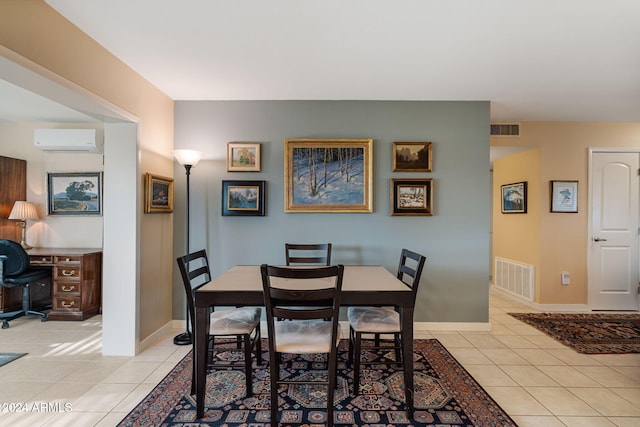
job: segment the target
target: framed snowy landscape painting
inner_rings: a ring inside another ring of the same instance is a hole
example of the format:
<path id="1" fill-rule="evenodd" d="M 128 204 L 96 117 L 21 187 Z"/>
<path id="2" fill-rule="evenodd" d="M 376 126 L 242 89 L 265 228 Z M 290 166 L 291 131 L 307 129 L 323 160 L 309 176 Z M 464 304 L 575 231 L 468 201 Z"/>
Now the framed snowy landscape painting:
<path id="1" fill-rule="evenodd" d="M 391 216 L 433 216 L 433 194 L 432 179 L 391 179 Z"/>
<path id="2" fill-rule="evenodd" d="M 373 204 L 372 199 L 372 139 L 286 139 L 284 148 L 285 212 L 334 212 L 371 213 Z"/>

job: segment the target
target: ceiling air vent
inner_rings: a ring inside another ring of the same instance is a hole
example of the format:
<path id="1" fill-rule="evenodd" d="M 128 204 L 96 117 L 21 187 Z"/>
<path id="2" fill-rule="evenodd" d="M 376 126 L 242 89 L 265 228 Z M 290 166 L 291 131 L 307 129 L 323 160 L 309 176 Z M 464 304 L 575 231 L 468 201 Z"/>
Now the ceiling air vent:
<path id="1" fill-rule="evenodd" d="M 490 136 L 519 136 L 519 124 L 490 124 Z"/>

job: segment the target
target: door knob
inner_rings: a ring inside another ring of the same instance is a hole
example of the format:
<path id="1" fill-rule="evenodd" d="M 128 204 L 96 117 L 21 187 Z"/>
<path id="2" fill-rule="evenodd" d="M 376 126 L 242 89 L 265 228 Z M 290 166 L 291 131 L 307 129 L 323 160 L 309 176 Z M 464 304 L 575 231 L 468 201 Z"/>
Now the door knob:
<path id="1" fill-rule="evenodd" d="M 593 240 L 597 242 L 603 241 L 607 241 L 607 239 L 597 237 L 596 236 Z"/>

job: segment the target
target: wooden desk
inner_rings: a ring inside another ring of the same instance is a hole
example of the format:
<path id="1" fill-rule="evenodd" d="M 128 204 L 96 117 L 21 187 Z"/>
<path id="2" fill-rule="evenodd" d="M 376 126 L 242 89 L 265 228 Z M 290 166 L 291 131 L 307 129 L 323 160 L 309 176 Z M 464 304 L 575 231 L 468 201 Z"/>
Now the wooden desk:
<path id="1" fill-rule="evenodd" d="M 98 248 L 34 248 L 27 251 L 32 266 L 52 267 L 52 309 L 48 316 L 49 320 L 84 320 L 99 313 L 101 306 L 102 260 L 102 250 Z"/>
<path id="2" fill-rule="evenodd" d="M 195 328 L 194 335 L 195 381 L 197 412 L 197 418 L 202 418 L 204 414 L 204 400 L 206 385 L 207 332 L 209 328 L 209 307 L 242 305 L 249 306 L 264 306 L 261 274 L 259 266 L 236 266 L 195 291 Z M 405 345 L 403 349 L 404 377 L 406 403 L 409 418 L 413 417 L 414 390 L 413 373 L 413 333 L 413 302 L 410 289 L 382 266 L 345 266 L 342 293 L 342 306 L 363 305 L 386 305 L 399 307 L 400 311 L 403 339 Z"/>

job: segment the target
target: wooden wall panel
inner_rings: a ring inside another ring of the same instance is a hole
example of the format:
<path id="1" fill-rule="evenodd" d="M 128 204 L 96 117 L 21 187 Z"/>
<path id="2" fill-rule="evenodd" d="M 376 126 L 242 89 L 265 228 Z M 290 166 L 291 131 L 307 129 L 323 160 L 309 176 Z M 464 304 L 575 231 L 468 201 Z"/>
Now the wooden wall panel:
<path id="1" fill-rule="evenodd" d="M 26 200 L 26 161 L 23 160 L 0 156 L 0 239 L 8 239 L 20 242 L 21 238 L 21 228 L 17 226 L 16 221 L 7 219 L 16 200 Z M 20 288 L 8 289 L 0 287 L 0 312 L 16 310 L 20 308 L 22 297 L 22 292 Z"/>
<path id="2" fill-rule="evenodd" d="M 21 229 L 16 225 L 16 221 L 7 219 L 15 201 L 20 200 L 26 200 L 26 161 L 2 156 L 0 156 L 0 238 L 13 240 L 19 242 L 21 238 Z"/>

